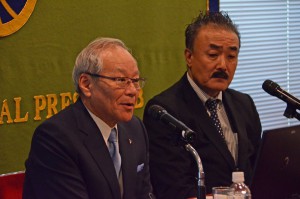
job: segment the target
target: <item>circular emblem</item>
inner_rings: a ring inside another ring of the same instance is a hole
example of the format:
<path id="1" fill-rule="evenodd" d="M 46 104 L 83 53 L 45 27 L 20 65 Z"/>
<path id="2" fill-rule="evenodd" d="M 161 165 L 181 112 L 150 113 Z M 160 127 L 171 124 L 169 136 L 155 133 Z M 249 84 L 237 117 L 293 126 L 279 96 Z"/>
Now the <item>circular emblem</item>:
<path id="1" fill-rule="evenodd" d="M 7 0 L 0 0 L 0 37 L 2 37 L 10 35 L 17 31 L 26 23 L 34 9 L 37 0 L 9 0 L 7 3 Z"/>

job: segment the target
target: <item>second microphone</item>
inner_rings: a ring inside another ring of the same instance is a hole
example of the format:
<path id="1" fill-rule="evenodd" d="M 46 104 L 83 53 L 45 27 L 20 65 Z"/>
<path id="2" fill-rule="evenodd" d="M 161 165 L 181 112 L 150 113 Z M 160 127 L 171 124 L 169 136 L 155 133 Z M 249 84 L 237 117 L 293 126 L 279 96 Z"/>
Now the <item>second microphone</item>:
<path id="1" fill-rule="evenodd" d="M 158 105 L 151 105 L 148 110 L 148 114 L 152 116 L 154 119 L 159 120 L 164 123 L 166 124 L 175 131 L 178 131 L 187 142 L 193 142 L 196 136 L 196 133 L 188 127 L 182 122 L 178 120 L 167 112 L 164 108 Z"/>

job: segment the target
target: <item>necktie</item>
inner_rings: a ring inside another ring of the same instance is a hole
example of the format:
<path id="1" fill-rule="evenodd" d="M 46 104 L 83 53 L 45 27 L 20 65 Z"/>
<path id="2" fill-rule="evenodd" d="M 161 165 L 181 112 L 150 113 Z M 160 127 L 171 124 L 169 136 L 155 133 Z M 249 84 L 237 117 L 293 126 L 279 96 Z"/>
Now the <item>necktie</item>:
<path id="1" fill-rule="evenodd" d="M 108 147 L 110 155 L 113 161 L 117 176 L 118 178 L 121 166 L 121 157 L 119 152 L 119 148 L 117 140 L 117 133 L 115 128 L 114 127 L 111 131 L 110 135 L 108 139 Z"/>
<path id="2" fill-rule="evenodd" d="M 208 99 L 206 102 L 206 105 L 211 114 L 210 116 L 214 123 L 219 134 L 224 138 L 223 130 L 222 130 L 220 121 L 218 117 L 217 110 L 217 100 Z"/>

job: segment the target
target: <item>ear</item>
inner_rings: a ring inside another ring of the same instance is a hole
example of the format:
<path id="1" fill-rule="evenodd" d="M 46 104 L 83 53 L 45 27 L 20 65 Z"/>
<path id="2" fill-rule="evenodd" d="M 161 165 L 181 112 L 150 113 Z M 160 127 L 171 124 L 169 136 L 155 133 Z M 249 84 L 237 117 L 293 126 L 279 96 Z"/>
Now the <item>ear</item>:
<path id="1" fill-rule="evenodd" d="M 84 73 L 82 73 L 79 78 L 78 84 L 80 89 L 84 96 L 88 97 L 91 96 L 91 88 L 93 84 L 93 82 L 92 78 L 88 75 Z"/>
<path id="2" fill-rule="evenodd" d="M 187 65 L 189 68 L 191 67 L 192 59 L 193 56 L 191 50 L 187 48 L 186 48 L 184 52 Z"/>

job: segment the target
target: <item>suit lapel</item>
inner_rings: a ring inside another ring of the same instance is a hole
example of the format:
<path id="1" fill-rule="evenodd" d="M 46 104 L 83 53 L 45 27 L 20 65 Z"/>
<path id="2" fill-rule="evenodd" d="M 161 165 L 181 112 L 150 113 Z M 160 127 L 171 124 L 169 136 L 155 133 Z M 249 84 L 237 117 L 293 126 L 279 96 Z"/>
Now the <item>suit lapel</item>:
<path id="1" fill-rule="evenodd" d="M 187 79 L 185 74 L 185 76 L 182 80 L 185 88 L 183 90 L 183 95 L 182 95 L 187 104 L 187 107 L 190 114 L 191 112 L 191 121 L 195 119 L 193 118 L 198 118 L 198 122 L 196 122 L 197 129 L 193 129 L 200 132 L 200 131 L 205 134 L 206 134 L 207 138 L 211 141 L 220 153 L 232 168 L 236 167 L 235 166 L 235 163 L 233 158 L 226 144 L 221 136 L 217 131 L 206 110 L 202 102 L 197 95 L 189 83 Z"/>
<path id="2" fill-rule="evenodd" d="M 237 107 L 236 104 L 232 103 L 234 101 L 231 96 L 228 93 L 224 92 L 224 100 L 226 111 L 228 113 L 228 118 L 231 124 L 232 129 L 238 136 L 238 163 L 241 162 L 246 162 L 246 161 L 248 157 L 241 154 L 247 154 L 247 146 L 248 148 L 247 141 L 247 132 L 245 128 L 243 127 L 245 126 L 244 124 L 243 115 L 240 115 L 240 112 Z"/>
<path id="3" fill-rule="evenodd" d="M 136 194 L 132 191 L 136 189 L 132 186 L 136 186 L 136 177 L 137 173 L 135 168 L 136 168 L 137 163 L 136 162 L 134 149 L 133 145 L 135 144 L 135 140 L 130 136 L 130 132 L 126 131 L 126 129 L 120 124 L 118 125 L 119 137 L 119 142 L 120 152 L 122 159 L 122 164 L 123 186 L 123 190 L 127 190 L 124 193 L 123 198 L 131 198 Z"/>
<path id="4" fill-rule="evenodd" d="M 78 100 L 75 105 L 75 109 L 74 110 L 77 121 L 78 126 L 82 133 L 87 134 L 83 141 L 85 146 L 93 158 L 97 165 L 100 171 L 107 181 L 110 186 L 112 194 L 116 198 L 121 199 L 120 188 L 119 190 L 119 185 L 114 167 L 113 162 L 109 154 L 108 149 L 104 140 L 97 126 L 80 100 Z"/>

